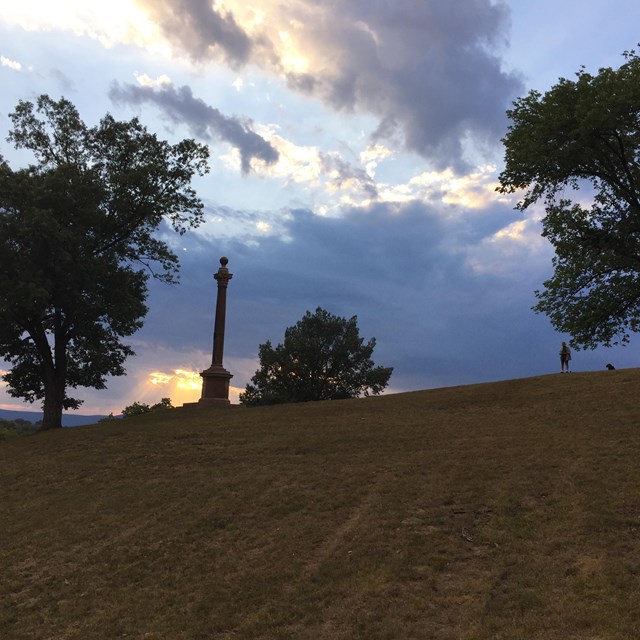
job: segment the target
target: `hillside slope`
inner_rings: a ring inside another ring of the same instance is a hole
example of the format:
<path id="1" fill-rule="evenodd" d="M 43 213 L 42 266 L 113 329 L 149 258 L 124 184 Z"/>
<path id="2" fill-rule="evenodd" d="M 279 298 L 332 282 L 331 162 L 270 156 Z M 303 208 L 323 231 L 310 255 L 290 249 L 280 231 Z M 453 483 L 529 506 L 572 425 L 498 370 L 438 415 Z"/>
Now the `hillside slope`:
<path id="1" fill-rule="evenodd" d="M 0 636 L 13 640 L 142 638 L 156 640 L 297 639 L 307 640 L 398 639 L 627 639 L 640 638 L 640 441 L 640 369 L 551 376 L 354 400 L 249 409 L 183 409 L 106 424 L 45 433 L 0 444 L 0 582 Z"/>

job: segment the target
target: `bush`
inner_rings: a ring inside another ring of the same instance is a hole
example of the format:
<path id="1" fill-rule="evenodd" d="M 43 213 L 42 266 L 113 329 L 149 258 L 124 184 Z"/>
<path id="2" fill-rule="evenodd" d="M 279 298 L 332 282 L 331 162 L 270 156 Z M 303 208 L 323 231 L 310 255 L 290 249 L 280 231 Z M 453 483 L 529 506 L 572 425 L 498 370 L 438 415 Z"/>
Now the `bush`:
<path id="1" fill-rule="evenodd" d="M 13 420 L 8 420 L 0 419 L 0 441 L 9 439 L 18 436 L 30 435 L 36 432 L 40 429 L 41 423 L 39 422 L 35 423 L 20 418 Z"/>
<path id="2" fill-rule="evenodd" d="M 171 402 L 170 398 L 162 398 L 160 402 L 151 406 L 145 403 L 134 402 L 133 404 L 126 407 L 122 410 L 122 416 L 123 418 L 135 416 L 156 411 L 174 408 Z"/>

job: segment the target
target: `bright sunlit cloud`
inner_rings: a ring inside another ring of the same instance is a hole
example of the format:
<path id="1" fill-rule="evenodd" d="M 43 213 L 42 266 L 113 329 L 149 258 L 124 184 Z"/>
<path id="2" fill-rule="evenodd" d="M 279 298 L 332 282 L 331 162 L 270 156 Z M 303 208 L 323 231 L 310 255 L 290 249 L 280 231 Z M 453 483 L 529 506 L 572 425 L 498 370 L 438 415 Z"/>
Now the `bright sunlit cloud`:
<path id="1" fill-rule="evenodd" d="M 197 402 L 201 396 L 202 386 L 202 378 L 199 372 L 185 369 L 176 369 L 169 373 L 159 371 L 155 371 L 149 374 L 148 381 L 149 385 L 159 390 L 163 397 L 170 397 L 173 406 L 178 407 L 186 403 Z M 231 403 L 236 404 L 239 402 L 239 394 L 243 392 L 244 388 L 236 387 L 230 384 L 229 391 L 229 399 Z"/>
<path id="2" fill-rule="evenodd" d="M 280 52 L 281 60 L 285 71 L 292 71 L 298 73 L 302 73 L 308 70 L 309 64 L 309 59 L 302 55 L 291 37 L 291 31 L 280 31 L 278 35 L 281 48 Z M 301 24 L 297 23 L 297 29 L 303 30 Z"/>
<path id="3" fill-rule="evenodd" d="M 156 371 L 151 372 L 148 377 L 148 383 L 154 388 L 158 389 L 163 397 L 170 397 L 174 406 L 179 406 L 187 402 L 197 401 L 200 396 L 202 385 L 202 379 L 199 372 L 186 369 L 175 369 L 170 372 Z"/>
<path id="4" fill-rule="evenodd" d="M 5 23 L 17 25 L 29 31 L 50 30 L 62 30 L 71 32 L 78 36 L 88 37 L 99 41 L 103 46 L 110 47 L 120 43 L 136 44 L 156 51 L 162 49 L 166 50 L 166 46 L 158 28 L 132 0 L 112 0 L 105 2 L 98 0 L 65 0 L 65 2 L 51 2 L 47 0 L 24 0 L 20 2 L 3 3 L 2 18 Z"/>
<path id="5" fill-rule="evenodd" d="M 373 179 L 375 176 L 378 165 L 381 161 L 391 156 L 392 152 L 389 148 L 381 144 L 377 143 L 378 144 L 368 145 L 366 149 L 359 154 L 359 159 L 369 176 Z"/>
<path id="6" fill-rule="evenodd" d="M 496 167 L 488 165 L 476 168 L 473 172 L 465 175 L 456 174 L 451 168 L 438 172 L 426 172 L 409 180 L 410 191 L 425 200 L 430 201 L 435 198 L 445 204 L 474 209 L 486 207 L 490 203 L 495 201 L 496 173 Z"/>
<path id="7" fill-rule="evenodd" d="M 521 270 L 532 270 L 551 260 L 550 244 L 541 236 L 540 219 L 535 215 L 526 219 L 515 221 L 484 239 L 478 246 L 467 248 L 467 263 L 473 271 L 479 274 L 500 274 L 504 275 Z"/>
<path id="8" fill-rule="evenodd" d="M 166 86 L 170 86 L 172 83 L 170 77 L 164 74 L 154 79 L 150 77 L 146 74 L 141 74 L 139 75 L 135 75 L 136 80 L 140 86 L 154 88 Z"/>
<path id="9" fill-rule="evenodd" d="M 10 59 L 4 56 L 0 56 L 0 66 L 6 67 L 12 69 L 16 71 L 21 71 L 22 67 L 21 63 Z"/>

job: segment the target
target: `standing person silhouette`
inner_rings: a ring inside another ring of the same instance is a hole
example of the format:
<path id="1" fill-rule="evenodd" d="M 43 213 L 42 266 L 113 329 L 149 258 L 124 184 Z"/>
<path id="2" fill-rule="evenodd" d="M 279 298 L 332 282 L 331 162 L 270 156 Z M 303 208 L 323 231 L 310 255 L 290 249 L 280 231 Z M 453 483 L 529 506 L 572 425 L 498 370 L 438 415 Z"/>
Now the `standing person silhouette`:
<path id="1" fill-rule="evenodd" d="M 571 351 L 566 342 L 562 342 L 562 345 L 559 353 L 560 357 L 561 367 L 561 372 L 564 372 L 566 367 L 566 373 L 570 372 L 569 366 L 571 359 Z"/>

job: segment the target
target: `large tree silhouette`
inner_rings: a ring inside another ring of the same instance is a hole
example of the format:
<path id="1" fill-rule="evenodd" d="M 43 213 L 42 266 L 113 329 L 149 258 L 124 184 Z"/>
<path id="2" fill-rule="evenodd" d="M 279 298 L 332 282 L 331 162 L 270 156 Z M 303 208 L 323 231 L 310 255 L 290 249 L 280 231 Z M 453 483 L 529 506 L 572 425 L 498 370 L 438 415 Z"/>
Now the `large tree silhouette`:
<path id="1" fill-rule="evenodd" d="M 145 303 L 149 276 L 175 283 L 179 262 L 166 244 L 153 235 L 161 225 L 170 224 L 179 234 L 201 222 L 203 205 L 190 185 L 193 176 L 207 171 L 208 148 L 188 139 L 172 145 L 151 134 L 137 119 L 122 123 L 107 114 L 95 128 L 85 125 L 73 104 L 66 99 L 54 100 L 42 95 L 35 104 L 21 100 L 11 116 L 13 126 L 8 138 L 18 148 L 32 152 L 36 163 L 15 171 L 0 157 L 0 355 L 13 366 L 4 377 L 11 395 L 30 401 L 43 400 L 43 429 L 60 428 L 63 409 L 77 408 L 81 402 L 67 393 L 71 387 L 105 388 L 106 376 L 124 375 L 124 361 L 134 351 L 121 340 L 140 328 L 147 311 Z"/>
<path id="2" fill-rule="evenodd" d="M 506 166 L 500 177 L 500 191 L 507 193 L 526 190 L 516 208 L 524 210 L 538 202 L 544 205 L 543 235 L 555 246 L 554 275 L 544 283 L 545 290 L 536 293 L 539 301 L 534 310 L 547 314 L 556 329 L 571 335 L 573 346 L 587 348 L 628 342 L 630 334 L 640 329 L 640 59 L 635 52 L 627 52 L 619 69 L 603 68 L 594 76 L 580 69 L 575 80 L 562 79 L 545 94 L 534 91 L 516 101 L 508 114 L 511 124 L 504 140 Z"/>

